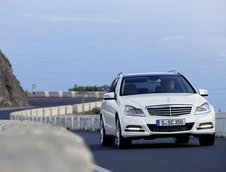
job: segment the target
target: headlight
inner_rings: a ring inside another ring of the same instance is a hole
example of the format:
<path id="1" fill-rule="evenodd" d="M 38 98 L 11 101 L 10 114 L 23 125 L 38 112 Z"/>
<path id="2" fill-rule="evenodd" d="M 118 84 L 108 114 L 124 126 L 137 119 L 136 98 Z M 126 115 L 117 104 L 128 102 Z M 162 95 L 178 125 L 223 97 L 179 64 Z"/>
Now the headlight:
<path id="1" fill-rule="evenodd" d="M 211 111 L 211 107 L 210 106 L 207 102 L 203 104 L 202 105 L 197 107 L 195 113 L 196 114 L 198 114 L 207 113 Z"/>
<path id="2" fill-rule="evenodd" d="M 132 106 L 126 105 L 125 108 L 125 113 L 126 115 L 135 116 L 145 116 L 145 115 L 142 110 L 143 109 L 139 109 Z"/>

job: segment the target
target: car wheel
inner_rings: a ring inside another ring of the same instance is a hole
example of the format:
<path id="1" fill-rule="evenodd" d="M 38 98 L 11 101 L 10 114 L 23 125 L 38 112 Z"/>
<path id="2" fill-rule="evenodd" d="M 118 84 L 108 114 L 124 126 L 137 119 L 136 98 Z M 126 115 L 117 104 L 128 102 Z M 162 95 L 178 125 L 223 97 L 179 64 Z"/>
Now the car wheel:
<path id="1" fill-rule="evenodd" d="M 116 136 L 115 143 L 118 148 L 121 149 L 128 147 L 130 144 L 131 146 L 132 140 L 128 139 L 122 137 L 121 132 L 121 126 L 118 118 L 116 121 Z"/>
<path id="2" fill-rule="evenodd" d="M 101 117 L 100 119 L 100 141 L 102 146 L 109 146 L 114 145 L 114 137 L 109 137 L 111 136 L 106 135 L 104 125 L 103 119 Z"/>
<path id="3" fill-rule="evenodd" d="M 175 143 L 188 143 L 190 138 L 189 135 L 181 135 L 179 136 L 175 136 L 174 139 Z"/>
<path id="4" fill-rule="evenodd" d="M 210 146 L 214 145 L 215 139 L 215 134 L 211 135 L 202 135 L 197 138 L 199 138 L 199 142 L 201 146 Z"/>

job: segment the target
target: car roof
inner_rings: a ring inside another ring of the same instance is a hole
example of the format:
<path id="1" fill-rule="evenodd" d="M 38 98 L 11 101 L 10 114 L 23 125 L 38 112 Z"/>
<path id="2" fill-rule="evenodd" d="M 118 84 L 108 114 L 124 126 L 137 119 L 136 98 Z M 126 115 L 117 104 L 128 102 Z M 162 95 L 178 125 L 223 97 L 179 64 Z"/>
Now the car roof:
<path id="1" fill-rule="evenodd" d="M 131 73 L 123 74 L 123 77 L 130 77 L 143 76 L 158 75 L 179 75 L 179 73 L 177 72 L 153 72 L 149 73 Z"/>

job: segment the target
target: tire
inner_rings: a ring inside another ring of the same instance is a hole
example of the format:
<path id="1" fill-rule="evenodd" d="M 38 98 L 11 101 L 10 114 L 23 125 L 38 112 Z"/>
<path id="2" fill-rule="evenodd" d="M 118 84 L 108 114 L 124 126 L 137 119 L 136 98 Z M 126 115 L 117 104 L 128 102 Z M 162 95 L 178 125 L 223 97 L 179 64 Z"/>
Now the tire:
<path id="1" fill-rule="evenodd" d="M 202 135 L 197 138 L 199 138 L 199 142 L 201 146 L 210 146 L 214 145 L 215 139 L 215 134 L 211 135 Z"/>
<path id="2" fill-rule="evenodd" d="M 132 142 L 132 140 L 128 139 L 122 137 L 121 132 L 121 126 L 118 118 L 116 121 L 116 132 L 115 145 L 116 145 L 118 149 L 122 149 L 126 148 L 130 146 Z"/>
<path id="3" fill-rule="evenodd" d="M 115 141 L 114 138 L 115 137 L 111 137 L 107 135 L 106 135 L 105 131 L 104 124 L 102 117 L 100 119 L 100 141 L 102 146 L 113 146 Z"/>
<path id="4" fill-rule="evenodd" d="M 174 139 L 175 143 L 179 143 L 177 144 L 181 143 L 185 143 L 184 144 L 189 142 L 190 138 L 189 135 L 182 135 L 178 136 L 175 136 Z"/>

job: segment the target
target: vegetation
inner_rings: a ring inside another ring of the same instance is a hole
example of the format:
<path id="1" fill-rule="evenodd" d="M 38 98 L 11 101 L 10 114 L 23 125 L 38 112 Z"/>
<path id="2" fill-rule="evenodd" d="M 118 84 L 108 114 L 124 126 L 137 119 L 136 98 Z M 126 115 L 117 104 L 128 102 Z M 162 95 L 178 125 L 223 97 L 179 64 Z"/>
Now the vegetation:
<path id="1" fill-rule="evenodd" d="M 31 96 L 32 93 L 26 90 L 24 91 L 26 96 L 27 97 Z"/>
<path id="2" fill-rule="evenodd" d="M 94 108 L 90 111 L 85 112 L 85 114 L 94 115 L 100 114 L 100 108 L 96 107 L 97 108 Z"/>
<path id="3" fill-rule="evenodd" d="M 68 90 L 71 91 L 106 91 L 110 88 L 109 87 L 108 85 L 98 86 L 78 86 L 77 84 L 72 88 Z"/>
<path id="4" fill-rule="evenodd" d="M 9 83 L 7 82 L 5 86 L 6 86 L 6 88 L 10 94 L 12 92 L 13 86 Z"/>

